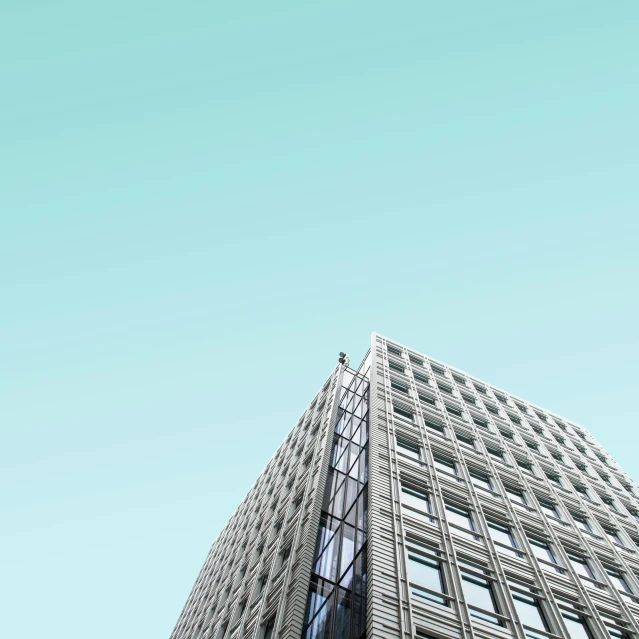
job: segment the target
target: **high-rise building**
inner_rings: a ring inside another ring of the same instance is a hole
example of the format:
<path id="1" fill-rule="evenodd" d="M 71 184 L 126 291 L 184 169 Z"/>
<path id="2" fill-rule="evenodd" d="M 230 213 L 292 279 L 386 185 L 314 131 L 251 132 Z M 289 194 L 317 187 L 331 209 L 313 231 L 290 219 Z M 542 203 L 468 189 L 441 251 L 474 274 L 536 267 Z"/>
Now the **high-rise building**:
<path id="1" fill-rule="evenodd" d="M 637 485 L 581 425 L 375 333 L 368 354 L 356 370 L 341 353 L 340 361 L 215 541 L 174 630 L 172 639 L 432 639 L 639 639 L 639 491 Z"/>

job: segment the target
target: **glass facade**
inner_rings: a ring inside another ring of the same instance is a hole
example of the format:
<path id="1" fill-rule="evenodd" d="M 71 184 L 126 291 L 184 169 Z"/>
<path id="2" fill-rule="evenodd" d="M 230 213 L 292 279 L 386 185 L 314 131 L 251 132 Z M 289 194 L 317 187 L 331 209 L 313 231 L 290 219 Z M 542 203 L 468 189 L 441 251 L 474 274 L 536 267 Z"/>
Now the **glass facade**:
<path id="1" fill-rule="evenodd" d="M 368 431 L 369 395 L 368 368 L 362 372 L 349 376 L 340 399 L 332 451 L 325 490 L 310 586 L 303 635 L 306 639 L 358 639 L 365 633 L 366 619 L 366 587 L 367 569 L 366 552 L 368 496 L 367 490 L 368 474 Z"/>

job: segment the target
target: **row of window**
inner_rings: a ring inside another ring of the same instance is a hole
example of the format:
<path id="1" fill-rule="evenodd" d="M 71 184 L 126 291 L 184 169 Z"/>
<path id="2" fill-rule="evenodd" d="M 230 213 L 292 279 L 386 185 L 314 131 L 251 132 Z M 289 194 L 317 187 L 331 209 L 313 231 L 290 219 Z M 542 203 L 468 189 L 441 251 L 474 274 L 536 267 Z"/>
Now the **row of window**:
<path id="1" fill-rule="evenodd" d="M 408 575 L 412 595 L 416 601 L 425 601 L 448 607 L 454 604 L 454 599 L 449 595 L 448 578 L 452 578 L 449 567 L 445 570 L 445 564 L 438 550 L 410 537 L 405 540 Z M 498 597 L 496 582 L 490 570 L 484 565 L 465 557 L 458 556 L 457 560 L 464 601 L 471 617 L 500 627 L 509 623 Z M 544 635 L 539 633 L 557 633 L 558 629 L 552 627 L 546 607 L 547 603 L 535 587 L 507 574 L 508 583 L 512 604 L 526 635 L 531 639 L 541 639 Z M 571 639 L 594 639 L 587 617 L 570 601 L 554 598 Z M 620 639 L 630 636 L 622 628 L 623 620 L 601 616 L 611 636 Z"/>
<path id="2" fill-rule="evenodd" d="M 579 452 L 591 461 L 595 461 L 594 457 L 590 455 L 586 447 L 578 443 L 573 446 L 561 435 L 553 433 L 554 443 L 567 449 L 570 453 L 574 464 L 587 476 L 592 478 L 587 467 L 579 458 L 575 459 Z M 634 494 L 632 487 L 629 483 L 618 479 L 613 475 L 602 470 L 595 469 L 598 477 L 614 488 L 624 488 L 627 492 Z M 410 390 L 407 385 L 398 379 L 391 378 L 391 388 L 408 395 Z M 526 446 L 532 450 L 539 452 L 539 443 L 522 433 L 520 438 Z M 462 417 L 462 411 L 456 406 L 444 402 L 444 407 L 447 412 L 457 417 Z M 424 392 L 418 392 L 419 400 L 436 406 L 436 398 Z M 503 437 L 518 444 L 513 432 L 500 426 L 498 430 Z M 555 459 L 562 463 L 566 463 L 565 455 L 547 446 L 549 454 Z M 471 413 L 474 423 L 488 430 L 492 430 L 487 421 L 476 416 Z M 413 411 L 398 406 L 397 413 L 409 419 L 414 420 Z M 549 442 L 542 427 L 533 424 L 532 429 L 543 438 Z M 441 391 L 452 393 L 452 387 L 437 382 L 437 385 Z M 475 404 L 474 398 L 462 392 L 462 397 L 469 403 Z M 521 420 L 509 414 L 512 422 L 523 428 Z M 596 457 L 607 464 L 606 458 L 600 453 L 595 453 Z M 487 404 L 489 412 L 497 413 L 496 407 Z"/>
<path id="3" fill-rule="evenodd" d="M 546 478 L 560 488 L 565 490 L 571 487 L 583 497 L 591 502 L 595 500 L 586 485 L 573 479 L 568 483 L 553 469 L 541 467 Z M 484 445 L 488 454 L 501 461 L 505 461 L 505 450 L 485 440 Z M 477 447 L 473 436 L 454 430 L 456 439 L 464 446 L 477 451 Z M 513 457 L 518 466 L 534 476 L 538 475 L 531 462 L 516 455 L 513 450 Z M 446 429 L 443 423 L 424 417 L 425 426 L 429 429 L 445 435 Z M 407 409 L 394 404 L 393 409 L 396 414 L 414 423 L 415 415 Z M 602 502 L 615 514 L 621 513 L 614 500 L 608 495 L 602 495 L 598 493 Z M 639 509 L 633 504 L 624 504 L 625 510 L 639 522 Z M 418 445 L 413 444 L 413 448 Z"/>
<path id="4" fill-rule="evenodd" d="M 499 402 L 505 406 L 514 405 L 526 416 L 534 415 L 549 426 L 556 426 L 564 432 L 570 435 L 574 434 L 582 440 L 587 442 L 587 435 L 578 427 L 574 425 L 568 425 L 558 418 L 553 416 L 552 422 L 544 413 L 537 409 L 529 409 L 522 402 L 511 399 L 499 391 L 492 389 L 493 393 Z M 436 380 L 437 387 L 444 393 L 453 396 L 453 387 L 447 383 Z M 459 394 L 469 405 L 477 405 L 475 397 L 467 392 L 460 390 Z M 407 372 L 402 363 L 389 359 L 389 365 L 391 369 L 403 373 Z M 467 380 L 458 373 L 453 372 L 452 377 L 459 385 L 468 388 Z M 481 383 L 473 381 L 472 385 L 481 394 L 488 396 L 487 387 Z M 497 405 L 484 401 L 485 409 L 494 414 L 499 414 L 499 409 Z M 595 450 L 593 455 L 605 464 L 610 465 L 604 452 Z M 510 420 L 515 424 L 522 426 L 522 421 L 518 416 L 510 412 L 505 411 Z M 428 377 L 418 371 L 413 370 L 413 376 L 418 380 L 428 384 Z M 592 459 L 587 448 L 582 444 L 576 443 L 574 447 L 587 457 Z M 388 352 L 399 357 L 403 351 L 398 347 L 388 345 Z M 424 360 L 410 354 L 409 360 L 415 365 L 424 366 Z M 441 375 L 445 374 L 444 368 L 430 361 L 431 369 Z M 566 438 L 561 435 L 552 433 L 556 440 L 570 448 L 566 442 Z M 532 427 L 539 434 L 545 437 L 543 427 L 533 423 Z M 626 482 L 622 482 L 623 487 L 632 492 L 632 486 Z M 404 392 L 408 392 L 407 387 L 399 381 L 399 386 L 403 386 Z"/>
<path id="5" fill-rule="evenodd" d="M 398 454 L 423 465 L 424 459 L 421 447 L 416 443 L 397 435 L 396 440 Z M 490 492 L 494 496 L 499 496 L 499 492 L 491 476 L 485 473 L 480 472 L 472 468 L 468 468 L 470 479 L 474 486 Z M 519 488 L 510 486 L 506 482 L 504 486 L 507 498 L 516 506 L 522 506 L 526 508 L 535 508 L 534 502 L 530 500 L 525 492 Z M 438 470 L 459 477 L 459 470 L 456 462 L 440 454 L 434 454 L 434 465 Z M 565 521 L 565 517 L 558 506 L 550 501 L 537 496 L 536 500 L 539 505 L 540 510 L 555 519 Z M 590 535 L 596 535 L 595 530 L 590 519 L 578 513 L 569 511 L 572 519 L 577 527 Z M 600 523 L 601 528 L 608 539 L 619 546 L 628 546 L 620 531 L 621 530 Z M 639 540 L 632 539 L 636 544 Z"/>

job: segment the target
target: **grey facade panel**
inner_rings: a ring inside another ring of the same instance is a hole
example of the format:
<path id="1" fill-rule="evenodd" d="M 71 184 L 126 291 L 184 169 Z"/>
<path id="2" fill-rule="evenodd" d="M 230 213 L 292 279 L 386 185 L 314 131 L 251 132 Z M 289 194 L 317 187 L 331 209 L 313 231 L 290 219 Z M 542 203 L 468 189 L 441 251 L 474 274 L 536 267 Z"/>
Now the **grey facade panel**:
<path id="1" fill-rule="evenodd" d="M 373 334 L 367 363 L 368 405 L 368 524 L 366 550 L 366 634 L 369 638 L 500 639 L 639 639 L 639 490 L 636 484 L 582 426 L 378 334 Z M 334 473 L 333 449 L 344 434 L 335 428 L 345 409 L 339 404 L 354 373 L 341 364 L 336 368 L 213 545 L 173 633 L 172 639 L 300 639 L 351 639 L 335 611 L 331 623 L 309 624 L 309 588 L 318 593 L 314 560 L 321 518 Z"/>

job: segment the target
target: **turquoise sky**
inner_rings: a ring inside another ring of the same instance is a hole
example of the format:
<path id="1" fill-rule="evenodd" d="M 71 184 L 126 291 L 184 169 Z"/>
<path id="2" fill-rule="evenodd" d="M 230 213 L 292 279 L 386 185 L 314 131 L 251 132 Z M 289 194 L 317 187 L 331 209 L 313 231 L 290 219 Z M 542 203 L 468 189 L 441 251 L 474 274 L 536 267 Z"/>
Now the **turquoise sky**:
<path id="1" fill-rule="evenodd" d="M 0 9 L 0 276 L 2 285 L 0 395 L 2 441 L 1 618 L 4 637 L 91 638 L 168 638 L 213 539 L 336 362 L 339 349 L 359 360 L 368 347 L 371 331 L 378 331 L 584 424 L 632 475 L 639 480 L 636 402 L 638 341 L 639 3 L 632 1 L 443 2 L 265 2 L 4 1 Z"/>

